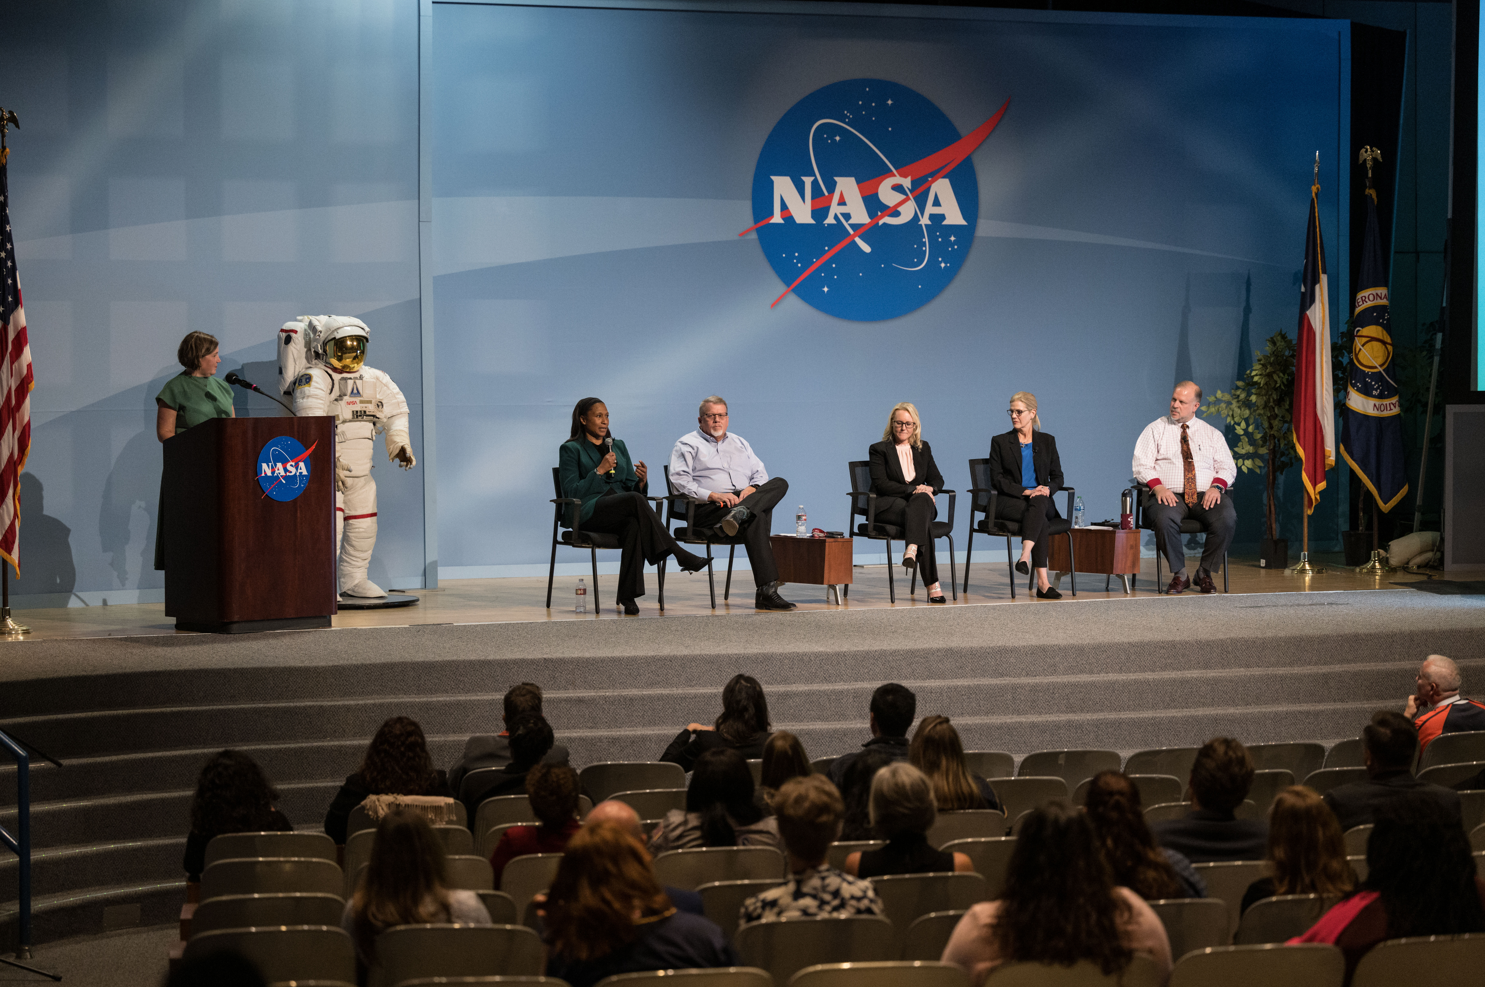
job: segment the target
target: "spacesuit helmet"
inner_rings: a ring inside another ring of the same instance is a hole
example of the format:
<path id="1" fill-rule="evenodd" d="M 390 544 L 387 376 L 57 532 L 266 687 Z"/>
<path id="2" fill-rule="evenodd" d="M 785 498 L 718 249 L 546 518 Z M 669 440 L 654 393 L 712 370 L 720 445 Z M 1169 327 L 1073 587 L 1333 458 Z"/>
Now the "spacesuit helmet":
<path id="1" fill-rule="evenodd" d="M 360 370 L 364 363 L 369 341 L 369 331 L 365 324 L 353 318 L 338 317 L 332 319 L 321 329 L 320 342 L 325 362 L 333 368 L 342 372 L 354 372 Z"/>

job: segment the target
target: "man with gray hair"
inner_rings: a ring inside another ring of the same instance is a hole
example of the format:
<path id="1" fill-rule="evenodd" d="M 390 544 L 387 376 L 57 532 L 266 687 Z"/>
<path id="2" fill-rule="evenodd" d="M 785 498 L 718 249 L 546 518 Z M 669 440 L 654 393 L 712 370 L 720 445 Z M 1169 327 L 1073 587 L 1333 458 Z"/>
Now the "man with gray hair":
<path id="1" fill-rule="evenodd" d="M 1485 730 L 1485 704 L 1461 697 L 1462 677 L 1457 664 L 1445 655 L 1431 654 L 1423 662 L 1415 678 L 1417 688 L 1415 694 L 1408 697 L 1405 715 L 1413 721 L 1418 733 L 1420 753 L 1436 738 L 1444 733 Z"/>
<path id="2" fill-rule="evenodd" d="M 676 442 L 669 463 L 669 478 L 675 489 L 698 503 L 694 521 L 698 528 L 717 528 L 730 538 L 742 533 L 757 590 L 754 605 L 761 610 L 790 610 L 796 607 L 778 595 L 778 573 L 770 543 L 772 510 L 788 492 L 788 482 L 779 477 L 769 478 L 766 470 L 745 439 L 728 432 L 729 416 L 726 400 L 713 394 L 700 402 L 698 429 L 684 435 Z"/>

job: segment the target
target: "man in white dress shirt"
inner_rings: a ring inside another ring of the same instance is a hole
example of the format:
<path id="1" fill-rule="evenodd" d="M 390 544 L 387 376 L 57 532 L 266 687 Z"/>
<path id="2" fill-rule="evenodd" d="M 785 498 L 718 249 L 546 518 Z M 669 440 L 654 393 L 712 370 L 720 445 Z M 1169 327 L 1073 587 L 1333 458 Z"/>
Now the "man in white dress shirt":
<path id="1" fill-rule="evenodd" d="M 742 532 L 756 586 L 755 607 L 766 610 L 790 610 L 796 607 L 778 595 L 778 574 L 770 543 L 772 509 L 788 492 L 788 483 L 782 478 L 769 478 L 766 469 L 745 440 L 728 432 L 728 408 L 725 400 L 715 394 L 701 401 L 697 429 L 679 438 L 670 457 L 669 477 L 676 489 L 699 503 L 694 517 L 698 528 L 718 527 L 731 538 Z"/>
<path id="2" fill-rule="evenodd" d="M 1180 523 L 1187 518 L 1199 521 L 1207 534 L 1201 562 L 1194 579 L 1203 594 L 1215 591 L 1210 571 L 1221 562 L 1231 542 L 1236 524 L 1236 512 L 1226 493 L 1236 476 L 1235 465 L 1223 433 L 1195 417 L 1202 397 L 1201 388 L 1189 380 L 1174 387 L 1168 416 L 1152 422 L 1141 434 L 1133 455 L 1133 477 L 1150 487 L 1143 508 L 1159 534 L 1173 575 L 1167 592 L 1177 595 L 1190 586 L 1180 534 Z"/>

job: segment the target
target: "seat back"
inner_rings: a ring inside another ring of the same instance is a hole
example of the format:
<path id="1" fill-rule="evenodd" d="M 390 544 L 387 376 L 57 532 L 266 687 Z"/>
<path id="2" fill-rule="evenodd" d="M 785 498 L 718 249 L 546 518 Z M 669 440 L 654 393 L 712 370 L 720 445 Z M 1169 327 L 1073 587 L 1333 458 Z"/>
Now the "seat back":
<path id="1" fill-rule="evenodd" d="M 606 800 L 615 793 L 642 790 L 686 788 L 685 772 L 680 765 L 667 762 L 602 762 L 585 767 L 580 773 L 580 784 L 596 803 Z"/>
<path id="2" fill-rule="evenodd" d="M 541 975 L 545 960 L 541 941 L 533 930 L 518 925 L 478 926 L 451 924 L 400 925 L 382 932 L 376 939 L 376 960 L 370 967 L 369 987 L 394 987 L 414 978 L 503 975 Z"/>
<path id="3" fill-rule="evenodd" d="M 1104 770 L 1119 770 L 1122 760 L 1118 753 L 1110 750 L 1079 749 L 1069 750 L 1042 751 L 1027 755 L 1020 764 L 1018 773 L 1022 776 L 1062 777 L 1069 791 L 1077 789 L 1079 785 Z"/>
<path id="4" fill-rule="evenodd" d="M 1485 731 L 1471 731 L 1467 732 L 1444 733 L 1434 738 L 1422 753 L 1418 763 L 1419 771 L 1437 765 L 1462 763 L 1485 760 Z"/>
<path id="5" fill-rule="evenodd" d="M 1227 903 L 1215 898 L 1157 899 L 1148 903 L 1161 920 L 1170 943 L 1173 960 L 1195 950 L 1228 944 L 1230 937 Z"/>
<path id="6" fill-rule="evenodd" d="M 836 756 L 829 756 L 817 758 L 811 761 L 811 765 L 813 773 L 826 775 L 837 758 Z"/>
<path id="7" fill-rule="evenodd" d="M 266 982 L 319 980 L 354 982 L 356 977 L 354 948 L 350 936 L 337 926 L 302 926 L 220 929 L 194 935 L 187 943 L 181 958 L 185 960 L 199 959 L 225 950 L 236 953 L 255 966 Z"/>
<path id="8" fill-rule="evenodd" d="M 891 961 L 820 964 L 805 968 L 794 975 L 787 987 L 969 987 L 969 976 L 960 966 L 934 961 Z"/>
<path id="9" fill-rule="evenodd" d="M 1451 788 L 1480 774 L 1485 767 L 1485 761 L 1473 761 L 1453 764 L 1441 764 L 1419 771 L 1417 776 L 1419 780 Z"/>
<path id="10" fill-rule="evenodd" d="M 824 916 L 745 924 L 737 930 L 734 940 L 737 954 L 742 963 L 766 970 L 772 975 L 775 985 L 787 984 L 790 978 L 801 969 L 821 963 L 862 962 L 891 959 L 895 944 L 891 923 L 887 919 L 876 916 Z"/>
<path id="11" fill-rule="evenodd" d="M 1345 967 L 1344 954 L 1334 945 L 1317 943 L 1291 945 L 1275 944 L 1213 947 L 1189 953 L 1176 963 L 1168 987 L 1251 987 L 1256 984 L 1265 987 L 1342 987 Z"/>
<path id="12" fill-rule="evenodd" d="M 1485 850 L 1485 823 L 1475 827 L 1469 831 L 1469 836 L 1472 852 L 1477 853 Z"/>
<path id="13" fill-rule="evenodd" d="M 1429 980 L 1437 979 L 1442 983 L 1476 983 L 1481 970 L 1485 970 L 1485 932 L 1456 936 L 1417 937 L 1384 941 L 1363 956 L 1357 966 L 1351 982 L 1352 987 L 1389 987 L 1416 981 L 1423 971 Z"/>
<path id="14" fill-rule="evenodd" d="M 991 783 L 1000 802 L 1006 819 L 1013 821 L 1024 812 L 1056 799 L 1069 799 L 1069 787 L 1061 777 L 1018 776 L 1014 778 L 994 778 Z M 964 833 L 963 836 L 982 835 L 995 835 L 987 833 Z"/>
<path id="15" fill-rule="evenodd" d="M 1322 744 L 1311 742 L 1287 742 L 1250 745 L 1247 749 L 1257 771 L 1272 770 L 1288 770 L 1294 778 L 1304 778 L 1310 773 L 1325 766 L 1326 750 Z"/>
<path id="16" fill-rule="evenodd" d="M 598 982 L 594 987 L 774 987 L 773 980 L 767 971 L 755 968 L 738 966 L 728 967 L 688 969 L 669 969 L 612 975 Z M 557 980 L 557 984 L 565 986 L 563 981 Z"/>
<path id="17" fill-rule="evenodd" d="M 695 891 L 701 884 L 719 881 L 762 879 L 771 879 L 781 882 L 785 875 L 785 860 L 783 854 L 771 847 L 706 847 L 666 851 L 654 858 L 653 867 L 656 878 L 662 885 Z"/>
<path id="18" fill-rule="evenodd" d="M 372 819 L 364 807 L 358 804 L 349 812 L 347 826 L 347 838 L 357 832 L 368 829 L 375 830 L 379 823 Z M 450 800 L 447 804 L 453 815 L 447 822 L 468 828 L 467 812 L 464 805 L 457 800 Z M 440 824 L 432 806 L 413 807 L 419 809 L 432 824 Z"/>
<path id="19" fill-rule="evenodd" d="M 511 896 L 523 923 L 527 918 L 528 906 L 535 895 L 547 889 L 555 877 L 563 855 L 559 853 L 545 853 L 516 857 L 507 863 L 502 873 L 500 890 Z"/>
<path id="20" fill-rule="evenodd" d="M 964 853 L 971 859 L 974 869 L 985 881 L 985 900 L 993 900 L 999 897 L 1004 887 L 1009 860 L 1016 846 L 1016 836 L 998 836 L 955 840 L 940 847 L 943 851 Z"/>
<path id="21" fill-rule="evenodd" d="M 1151 774 L 1132 774 L 1127 776 L 1140 792 L 1142 805 L 1149 806 L 1184 801 L 1185 781 L 1173 775 Z"/>
<path id="22" fill-rule="evenodd" d="M 1326 767 L 1311 773 L 1304 779 L 1303 784 L 1322 795 L 1339 786 L 1366 779 L 1368 775 L 1367 768 L 1359 767 Z"/>
<path id="23" fill-rule="evenodd" d="M 520 917 L 514 901 L 509 894 L 496 890 L 479 890 L 477 893 L 493 924 L 498 925 L 513 925 L 520 924 Z"/>
<path id="24" fill-rule="evenodd" d="M 932 960 L 941 957 L 955 928 L 966 912 L 962 910 L 935 911 L 918 917 L 900 934 L 901 942 L 900 957 L 904 960 Z"/>
<path id="25" fill-rule="evenodd" d="M 855 518 L 859 516 L 864 519 L 868 516 L 869 510 L 868 494 L 871 486 L 870 461 L 849 461 L 848 466 L 851 493 L 850 498 L 851 509 L 848 523 L 847 534 L 855 534 Z"/>
<path id="26" fill-rule="evenodd" d="M 701 885 L 695 890 L 701 895 L 705 916 L 721 928 L 726 938 L 730 941 L 738 925 L 741 907 L 748 898 L 779 885 L 782 880 L 771 878 L 712 881 Z"/>
<path id="27" fill-rule="evenodd" d="M 523 826 L 532 826 L 531 822 L 514 822 L 494 826 L 476 839 L 475 853 L 489 859 L 507 830 Z"/>
<path id="28" fill-rule="evenodd" d="M 937 813 L 935 822 L 926 835 L 930 845 L 941 848 L 946 844 L 955 840 L 1004 836 L 1006 829 L 1006 814 L 998 810 L 957 810 Z"/>
<path id="29" fill-rule="evenodd" d="M 1191 811 L 1191 806 L 1185 802 L 1165 802 L 1147 806 L 1143 811 L 1144 818 L 1149 824 L 1182 818 Z"/>
<path id="30" fill-rule="evenodd" d="M 837 841 L 829 845 L 827 852 L 827 863 L 832 867 L 838 869 L 844 869 L 846 859 L 854 852 L 879 849 L 887 844 L 881 840 L 853 840 L 851 841 Z"/>
<path id="31" fill-rule="evenodd" d="M 1233 941 L 1239 945 L 1252 945 L 1283 942 L 1302 934 L 1315 924 L 1334 899 L 1329 900 L 1317 894 L 1277 896 L 1259 900 L 1242 914 Z"/>
<path id="32" fill-rule="evenodd" d="M 336 895 L 319 893 L 288 893 L 284 894 L 261 894 L 223 895 L 199 902 L 192 915 L 190 924 L 192 936 L 220 929 L 306 925 L 319 926 L 339 926 L 345 902 Z"/>
<path id="33" fill-rule="evenodd" d="M 897 952 L 901 949 L 901 936 L 917 918 L 935 911 L 946 910 L 966 910 L 972 905 L 986 898 L 984 878 L 978 873 L 936 873 L 880 876 L 872 879 L 872 883 L 883 905 L 885 917 L 891 922 L 897 938 Z"/>
<path id="34" fill-rule="evenodd" d="M 482 800 L 476 809 L 474 825 L 471 830 L 477 834 L 484 834 L 494 827 L 510 823 L 538 823 L 537 818 L 526 794 L 499 796 Z M 493 769 L 480 769 L 470 773 L 471 777 L 484 771 Z"/>
<path id="35" fill-rule="evenodd" d="M 1370 836 L 1374 827 L 1371 823 L 1350 828 L 1343 835 L 1347 856 L 1358 855 L 1365 856 Z"/>
<path id="36" fill-rule="evenodd" d="M 221 834 L 209 841 L 205 851 L 204 864 L 209 865 L 219 860 L 249 858 L 318 858 L 333 861 L 337 860 L 335 843 L 323 833 L 270 831 Z M 292 924 L 321 924 L 317 923 L 287 923 Z"/>
<path id="37" fill-rule="evenodd" d="M 402 981 L 401 987 L 445 987 L 450 984 L 465 985 L 496 985 L 496 987 L 570 987 L 566 982 L 556 977 L 536 976 L 493 975 L 487 976 L 453 977 L 428 977 Z M 270 987 L 340 987 L 340 985 L 322 985 L 303 982 L 297 985 L 270 985 Z"/>
<path id="38" fill-rule="evenodd" d="M 988 513 L 991 497 L 992 484 L 988 457 L 968 460 L 971 490 L 979 491 L 972 494 L 970 519 L 972 528 L 975 524 L 974 513 Z"/>
<path id="39" fill-rule="evenodd" d="M 227 895 L 292 893 L 297 892 L 342 895 L 344 890 L 341 870 L 334 862 L 316 858 L 234 858 L 216 861 L 203 870 L 201 884 L 201 900 Z"/>
<path id="40" fill-rule="evenodd" d="M 1255 772 L 1253 782 L 1249 792 L 1248 799 L 1254 802 L 1261 813 L 1266 814 L 1274 799 L 1281 790 L 1294 784 L 1296 776 L 1287 769 L 1263 769 Z"/>
<path id="41" fill-rule="evenodd" d="M 1263 861 L 1224 861 L 1194 864 L 1193 867 L 1206 883 L 1208 897 L 1222 900 L 1228 907 L 1229 923 L 1222 942 L 1212 945 L 1227 945 L 1237 927 L 1241 911 L 1241 903 L 1249 885 L 1267 874 L 1267 864 Z"/>
<path id="42" fill-rule="evenodd" d="M 1005 964 L 991 971 L 985 982 L 989 987 L 1164 987 L 1167 972 L 1151 958 L 1142 954 L 1135 954 L 1130 964 L 1124 971 L 1105 975 L 1099 965 L 1087 960 L 1081 960 L 1071 966 L 1025 962 Z"/>
<path id="43" fill-rule="evenodd" d="M 494 890 L 493 869 L 488 859 L 473 854 L 449 854 L 446 858 L 447 874 L 450 888 L 478 891 Z"/>
<path id="44" fill-rule="evenodd" d="M 1330 748 L 1326 755 L 1324 763 L 1324 768 L 1347 767 L 1364 767 L 1363 752 L 1363 744 L 1361 738 L 1353 738 L 1340 741 Z"/>
<path id="45" fill-rule="evenodd" d="M 966 766 L 970 772 L 987 779 L 1002 778 L 1014 776 L 1015 761 L 1013 756 L 1007 752 L 993 751 L 966 751 L 964 755 Z"/>
<path id="46" fill-rule="evenodd" d="M 1356 878 L 1358 884 L 1366 881 L 1369 871 L 1366 855 L 1347 855 L 1347 861 L 1351 866 Z"/>
<path id="47" fill-rule="evenodd" d="M 1124 772 L 1131 775 L 1140 774 L 1161 774 L 1173 776 L 1180 780 L 1188 779 L 1199 748 L 1193 747 L 1172 747 L 1139 751 L 1130 756 L 1124 767 Z"/>
<path id="48" fill-rule="evenodd" d="M 655 789 L 617 792 L 610 799 L 623 802 L 635 809 L 640 819 L 655 819 L 662 818 L 671 810 L 685 811 L 686 793 L 685 788 Z"/>

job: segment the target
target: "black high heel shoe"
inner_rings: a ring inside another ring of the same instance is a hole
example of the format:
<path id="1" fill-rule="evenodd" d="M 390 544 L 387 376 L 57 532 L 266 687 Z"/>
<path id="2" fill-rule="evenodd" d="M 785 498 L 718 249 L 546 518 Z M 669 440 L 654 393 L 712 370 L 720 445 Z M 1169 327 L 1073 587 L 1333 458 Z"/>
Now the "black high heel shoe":
<path id="1" fill-rule="evenodd" d="M 678 549 L 673 553 L 679 567 L 685 572 L 692 573 L 700 571 L 707 568 L 708 562 L 707 558 L 682 549 Z"/>

